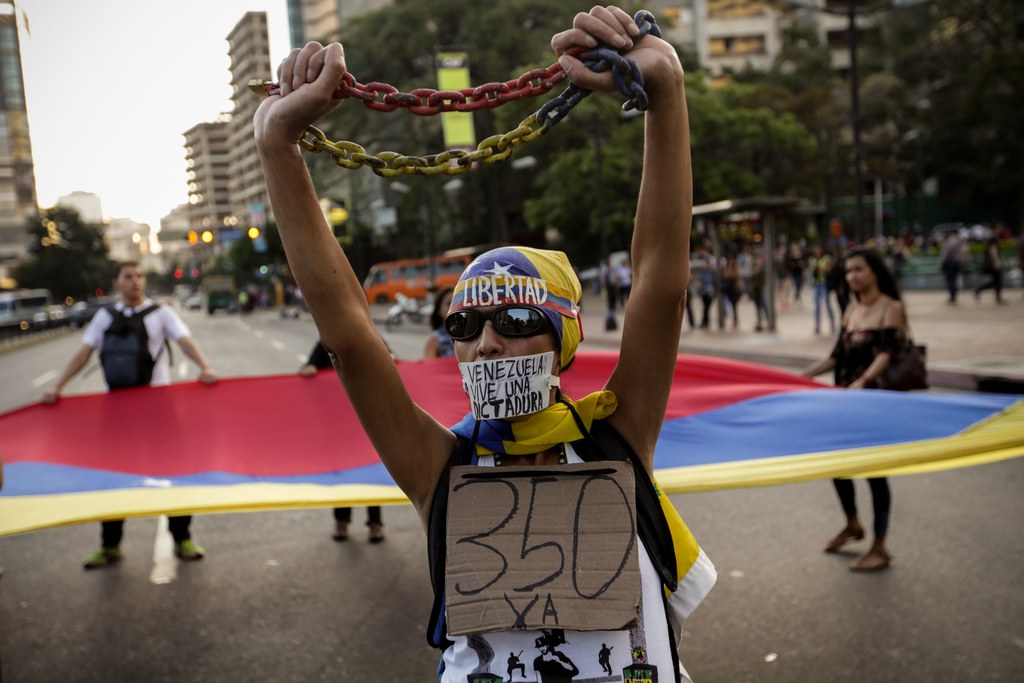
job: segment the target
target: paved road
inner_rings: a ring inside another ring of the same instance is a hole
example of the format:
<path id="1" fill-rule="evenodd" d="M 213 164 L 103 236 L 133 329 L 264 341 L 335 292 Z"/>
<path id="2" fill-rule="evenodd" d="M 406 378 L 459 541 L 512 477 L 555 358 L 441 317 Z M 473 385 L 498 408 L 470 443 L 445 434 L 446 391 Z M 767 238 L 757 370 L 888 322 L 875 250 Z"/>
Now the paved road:
<path id="1" fill-rule="evenodd" d="M 97 681 L 431 681 L 436 659 L 421 635 L 430 603 L 423 534 L 410 506 L 386 508 L 387 543 L 371 547 L 361 534 L 362 511 L 355 511 L 357 533 L 348 544 L 330 541 L 331 513 L 323 509 L 197 517 L 193 530 L 211 554 L 203 562 L 181 566 L 176 581 L 158 586 L 149 581 L 158 519 L 131 520 L 127 526 L 125 563 L 113 570 L 85 573 L 78 564 L 96 541 L 96 524 L 73 526 L 0 539 L 0 663 L 4 682 Z M 1024 458 L 982 467 L 895 479 L 891 545 L 897 560 L 890 572 L 855 576 L 844 568 L 852 556 L 826 556 L 819 549 L 842 520 L 828 482 L 673 497 L 720 571 L 720 583 L 686 626 L 683 659 L 697 682 L 786 681 L 1018 681 L 1024 671 L 1024 537 L 1018 527 L 1024 516 Z M 316 337 L 310 322 L 259 314 L 246 318 L 187 314 L 195 335 L 224 376 L 294 371 Z M 4 410 L 33 400 L 42 392 L 46 374 L 64 362 L 78 341 L 67 336 L 0 355 Z M 401 358 L 416 358 L 423 343 L 423 329 L 403 329 L 385 336 Z M 95 374 L 72 386 L 72 391 L 96 390 L 100 378 Z"/>

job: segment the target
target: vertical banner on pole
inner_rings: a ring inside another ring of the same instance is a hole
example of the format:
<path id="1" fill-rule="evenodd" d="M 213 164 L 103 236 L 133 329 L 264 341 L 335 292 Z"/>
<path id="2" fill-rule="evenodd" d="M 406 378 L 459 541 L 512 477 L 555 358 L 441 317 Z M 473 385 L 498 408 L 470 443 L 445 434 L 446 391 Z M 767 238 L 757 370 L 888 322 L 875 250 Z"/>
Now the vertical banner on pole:
<path id="1" fill-rule="evenodd" d="M 468 54 L 463 51 L 441 51 L 436 54 L 436 63 L 439 91 L 457 91 L 470 87 L 470 79 Z M 445 112 L 441 114 L 445 148 L 450 149 L 461 149 L 470 152 L 477 147 L 472 112 Z"/>

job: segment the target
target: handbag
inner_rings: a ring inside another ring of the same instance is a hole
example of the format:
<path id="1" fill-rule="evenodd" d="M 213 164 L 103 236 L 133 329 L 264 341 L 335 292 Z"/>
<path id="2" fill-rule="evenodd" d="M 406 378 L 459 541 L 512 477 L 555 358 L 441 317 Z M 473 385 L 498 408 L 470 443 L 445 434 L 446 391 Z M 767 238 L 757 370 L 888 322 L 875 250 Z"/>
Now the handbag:
<path id="1" fill-rule="evenodd" d="M 929 387 L 926 363 L 926 354 L 927 350 L 925 345 L 915 343 L 909 332 L 900 349 L 892 355 L 889 365 L 876 382 L 878 388 L 895 391 L 907 391 L 927 389 Z"/>

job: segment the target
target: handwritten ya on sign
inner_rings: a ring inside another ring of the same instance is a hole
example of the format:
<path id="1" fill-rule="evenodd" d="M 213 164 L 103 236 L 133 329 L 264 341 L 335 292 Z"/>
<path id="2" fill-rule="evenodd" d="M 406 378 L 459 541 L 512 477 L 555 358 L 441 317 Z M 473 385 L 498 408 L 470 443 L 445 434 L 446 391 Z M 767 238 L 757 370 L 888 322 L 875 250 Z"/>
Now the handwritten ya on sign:
<path id="1" fill-rule="evenodd" d="M 448 630 L 453 636 L 522 629 L 619 630 L 632 626 L 637 618 L 640 584 L 633 473 L 628 463 L 604 462 L 541 467 L 517 468 L 455 467 L 451 472 L 447 523 L 446 598 Z"/>

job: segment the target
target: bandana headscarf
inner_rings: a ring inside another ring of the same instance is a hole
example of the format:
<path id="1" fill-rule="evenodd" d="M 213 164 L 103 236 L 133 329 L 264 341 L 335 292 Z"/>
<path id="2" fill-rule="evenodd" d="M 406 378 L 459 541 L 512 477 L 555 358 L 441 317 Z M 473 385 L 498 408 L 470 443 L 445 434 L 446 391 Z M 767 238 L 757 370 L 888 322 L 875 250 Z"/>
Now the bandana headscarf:
<path id="1" fill-rule="evenodd" d="M 553 325 L 562 369 L 568 367 L 583 337 L 579 307 L 582 291 L 581 284 L 563 252 L 520 247 L 502 247 L 484 253 L 470 264 L 460 278 L 454 290 L 450 312 L 468 309 L 509 304 L 522 304 L 536 307 L 546 315 Z"/>

